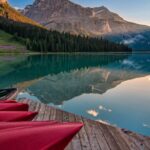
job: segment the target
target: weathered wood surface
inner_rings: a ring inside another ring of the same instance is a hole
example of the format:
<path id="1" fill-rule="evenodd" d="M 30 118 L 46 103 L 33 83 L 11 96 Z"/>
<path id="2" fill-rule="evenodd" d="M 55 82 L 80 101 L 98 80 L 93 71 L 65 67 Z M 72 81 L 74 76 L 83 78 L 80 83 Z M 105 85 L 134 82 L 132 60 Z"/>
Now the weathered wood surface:
<path id="1" fill-rule="evenodd" d="M 34 119 L 34 121 L 36 120 L 41 121 L 54 120 L 66 122 L 83 122 L 84 126 L 81 130 L 73 139 L 66 149 L 67 150 L 150 150 L 150 137 L 148 137 L 141 135 L 128 131 L 115 127 L 98 122 L 84 118 L 80 116 L 57 109 L 41 103 L 28 100 L 21 100 L 21 102 L 26 103 L 28 103 L 30 107 L 29 109 L 32 111 L 37 111 L 39 112 L 38 116 Z"/>

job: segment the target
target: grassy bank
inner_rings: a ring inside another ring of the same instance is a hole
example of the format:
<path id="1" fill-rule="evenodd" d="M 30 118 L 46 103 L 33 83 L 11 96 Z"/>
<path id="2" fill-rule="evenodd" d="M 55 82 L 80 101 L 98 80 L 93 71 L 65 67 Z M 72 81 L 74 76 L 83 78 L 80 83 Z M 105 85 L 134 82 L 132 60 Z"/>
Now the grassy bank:
<path id="1" fill-rule="evenodd" d="M 15 53 L 26 52 L 26 47 L 20 42 L 15 39 L 13 35 L 7 33 L 1 30 L 0 31 L 0 53 Z"/>

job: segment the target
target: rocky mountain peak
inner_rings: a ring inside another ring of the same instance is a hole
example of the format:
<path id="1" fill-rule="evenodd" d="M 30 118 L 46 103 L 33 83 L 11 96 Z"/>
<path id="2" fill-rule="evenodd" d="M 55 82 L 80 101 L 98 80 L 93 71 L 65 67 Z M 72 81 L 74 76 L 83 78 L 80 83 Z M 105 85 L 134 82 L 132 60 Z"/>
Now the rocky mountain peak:
<path id="1" fill-rule="evenodd" d="M 113 34 L 133 32 L 145 29 L 147 28 L 146 26 L 138 25 L 134 23 L 129 22 L 125 20 L 117 14 L 112 12 L 104 6 L 92 8 L 88 7 L 84 7 L 74 3 L 69 0 L 35 0 L 35 2 L 31 5 L 26 7 L 22 12 L 24 15 L 32 19 L 46 27 L 47 29 L 60 31 L 61 32 L 68 32 L 74 34 L 82 34 L 92 36 L 100 36 L 106 34 Z"/>
<path id="2" fill-rule="evenodd" d="M 32 4 L 36 6 L 48 5 L 49 7 L 53 7 L 57 5 L 60 5 L 66 2 L 68 2 L 68 0 L 34 0 L 36 1 Z"/>

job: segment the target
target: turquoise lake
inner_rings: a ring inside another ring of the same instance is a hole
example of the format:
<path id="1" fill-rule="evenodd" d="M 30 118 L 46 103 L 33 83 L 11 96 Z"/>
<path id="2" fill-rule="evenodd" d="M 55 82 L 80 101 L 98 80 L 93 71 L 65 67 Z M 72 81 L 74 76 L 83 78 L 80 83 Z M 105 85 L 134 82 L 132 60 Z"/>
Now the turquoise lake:
<path id="1" fill-rule="evenodd" d="M 48 104 L 66 111 L 74 113 L 92 119 L 99 121 L 103 121 L 113 125 L 131 130 L 135 132 L 150 136 L 150 54 L 144 54 L 139 54 L 70 54 L 66 55 L 62 54 L 58 55 L 54 54 L 50 55 L 20 55 L 16 56 L 10 55 L 0 56 L 0 88 L 15 87 L 22 89 L 17 98 L 19 99 L 24 98 L 28 98 Z"/>

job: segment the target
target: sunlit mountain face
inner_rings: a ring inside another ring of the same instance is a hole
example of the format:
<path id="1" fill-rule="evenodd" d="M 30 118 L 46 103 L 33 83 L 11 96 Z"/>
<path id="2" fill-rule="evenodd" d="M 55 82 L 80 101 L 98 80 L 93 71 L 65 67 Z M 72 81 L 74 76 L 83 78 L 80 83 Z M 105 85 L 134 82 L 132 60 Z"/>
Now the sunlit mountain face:
<path id="1" fill-rule="evenodd" d="M 1 88 L 16 86 L 23 91 L 18 95 L 18 99 L 25 98 L 30 98 L 67 111 L 75 113 L 94 120 L 102 120 L 114 125 L 132 130 L 145 135 L 150 135 L 150 128 L 149 130 L 150 123 L 149 116 L 150 112 L 149 108 L 150 102 L 150 55 L 148 54 L 87 54 L 85 55 L 81 54 L 75 55 L 49 55 L 15 56 L 6 56 L 0 57 L 0 83 Z"/>
<path id="2" fill-rule="evenodd" d="M 7 0 L 0 0 L 0 17 L 3 17 L 14 21 L 19 22 L 30 24 L 37 26 L 41 26 L 40 25 L 31 19 L 28 18 L 21 14 L 16 10 L 12 7 L 10 6 Z"/>
<path id="3" fill-rule="evenodd" d="M 92 35 L 100 36 L 106 34 L 113 34 L 124 33 L 133 32 L 144 31 L 148 29 L 150 30 L 150 27 L 142 25 L 140 25 L 127 21 L 121 17 L 117 14 L 112 12 L 107 8 L 103 6 L 95 7 L 84 7 L 72 2 L 68 0 L 35 0 L 33 4 L 32 5 L 28 5 L 22 12 L 24 15 L 38 22 L 47 28 L 53 30 L 57 30 L 61 32 L 70 32 L 74 34 L 81 34 L 93 36 Z"/>
<path id="4" fill-rule="evenodd" d="M 68 32 L 72 34 L 81 35 L 101 37 L 107 38 L 110 40 L 120 43 L 126 44 L 128 45 L 135 50 L 140 50 L 144 51 L 146 50 L 150 50 L 150 42 L 149 44 L 150 38 L 150 28 L 149 26 L 137 24 L 124 19 L 124 18 L 108 9 L 108 8 L 103 6 L 91 7 L 85 7 L 68 0 L 35 0 L 33 4 L 31 5 L 26 6 L 24 10 L 21 11 L 23 15 L 24 15 L 34 20 L 42 25 L 48 29 L 52 30 L 56 30 L 60 32 Z"/>

